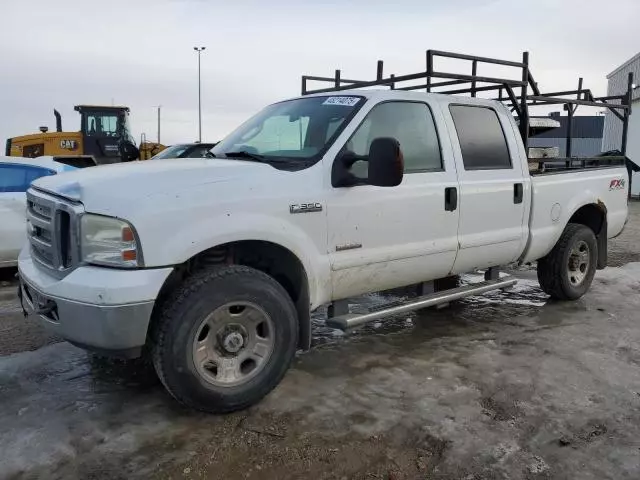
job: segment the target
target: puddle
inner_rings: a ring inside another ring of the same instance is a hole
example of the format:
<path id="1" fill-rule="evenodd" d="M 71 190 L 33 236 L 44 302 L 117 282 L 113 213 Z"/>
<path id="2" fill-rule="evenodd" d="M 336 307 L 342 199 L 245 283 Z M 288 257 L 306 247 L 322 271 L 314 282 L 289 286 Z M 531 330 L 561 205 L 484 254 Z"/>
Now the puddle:
<path id="1" fill-rule="evenodd" d="M 364 336 L 390 334 L 409 331 L 419 328 L 422 334 L 430 337 L 428 330 L 432 329 L 435 335 L 446 334 L 447 326 L 451 327 L 450 332 L 461 326 L 477 323 L 503 321 L 508 322 L 515 317 L 541 315 L 540 324 L 560 323 L 560 316 L 551 312 L 547 315 L 541 314 L 542 308 L 550 299 L 540 288 L 536 278 L 518 278 L 518 283 L 507 291 L 497 290 L 478 296 L 468 297 L 441 309 L 432 308 L 378 321 L 347 333 L 325 326 L 326 308 L 320 309 L 312 315 L 312 337 L 314 346 L 340 343 Z M 349 299 L 351 313 L 363 313 L 390 303 L 406 300 L 416 295 L 409 293 L 404 295 L 394 294 L 373 294 Z M 483 274 L 470 274 L 461 277 L 461 285 L 483 281 Z"/>

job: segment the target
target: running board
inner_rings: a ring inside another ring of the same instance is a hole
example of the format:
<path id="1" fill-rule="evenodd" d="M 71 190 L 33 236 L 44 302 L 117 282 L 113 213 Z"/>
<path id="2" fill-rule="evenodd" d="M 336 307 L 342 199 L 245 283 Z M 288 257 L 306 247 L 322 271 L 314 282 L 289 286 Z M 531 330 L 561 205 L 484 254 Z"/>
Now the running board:
<path id="1" fill-rule="evenodd" d="M 400 305 L 396 305 L 364 314 L 346 314 L 327 319 L 327 326 L 345 331 L 382 318 L 410 312 L 424 308 L 445 304 L 449 302 L 470 296 L 482 294 L 494 290 L 510 288 L 517 283 L 516 279 L 509 277 L 504 277 L 497 280 L 491 280 L 467 285 L 449 290 L 428 294 L 417 298 Z"/>

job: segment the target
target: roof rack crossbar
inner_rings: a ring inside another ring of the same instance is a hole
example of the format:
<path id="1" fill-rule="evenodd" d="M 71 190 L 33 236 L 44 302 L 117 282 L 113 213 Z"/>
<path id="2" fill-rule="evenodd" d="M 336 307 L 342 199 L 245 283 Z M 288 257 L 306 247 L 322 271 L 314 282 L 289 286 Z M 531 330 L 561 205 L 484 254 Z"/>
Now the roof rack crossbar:
<path id="1" fill-rule="evenodd" d="M 494 77 L 486 77 L 455 73 L 439 72 L 432 72 L 430 76 L 436 78 L 450 78 L 454 79 L 465 80 L 469 82 L 473 82 L 473 81 L 486 83 L 505 84 L 509 84 L 515 86 L 525 86 L 527 82 L 520 80 L 509 79 L 505 79 Z"/>
<path id="2" fill-rule="evenodd" d="M 451 90 L 436 92 L 435 93 L 443 94 L 454 95 L 465 93 L 472 93 L 486 91 L 491 91 L 501 89 L 505 86 L 501 85 L 487 85 L 489 86 L 477 87 L 473 87 L 462 89 L 455 90 Z"/>
<path id="3" fill-rule="evenodd" d="M 305 78 L 309 81 L 315 81 L 334 82 L 335 78 L 336 77 L 327 77 L 311 76 L 305 75 L 304 78 Z M 354 84 L 364 82 L 361 80 L 356 80 L 350 79 L 340 78 L 340 81 L 346 83 L 350 83 Z"/>
<path id="4" fill-rule="evenodd" d="M 587 89 L 580 89 L 578 90 L 570 90 L 554 92 L 545 92 L 544 95 L 545 96 L 557 97 L 567 95 L 589 94 L 591 90 Z M 543 96 L 538 94 L 537 94 L 533 94 L 537 96 Z"/>
<path id="5" fill-rule="evenodd" d="M 615 95 L 599 97 L 595 97 L 594 100 L 597 101 L 619 100 L 621 100 L 625 99 L 626 95 L 627 94 L 623 94 L 621 95 Z"/>
<path id="6" fill-rule="evenodd" d="M 533 95 L 531 96 L 527 96 L 527 99 L 536 101 L 538 105 L 551 104 L 568 104 L 589 106 L 596 107 L 602 107 L 627 110 L 631 107 L 629 105 L 621 104 L 607 104 L 603 102 L 595 102 L 584 100 L 571 99 L 554 97 L 549 97 L 545 95 L 537 96 Z"/>
<path id="7" fill-rule="evenodd" d="M 483 63 L 487 63 L 521 68 L 526 67 L 524 63 L 491 58 L 487 57 L 483 57 L 470 55 L 451 52 L 436 50 L 427 50 L 427 56 L 436 56 L 454 59 L 468 60 L 473 61 L 477 61 Z"/>

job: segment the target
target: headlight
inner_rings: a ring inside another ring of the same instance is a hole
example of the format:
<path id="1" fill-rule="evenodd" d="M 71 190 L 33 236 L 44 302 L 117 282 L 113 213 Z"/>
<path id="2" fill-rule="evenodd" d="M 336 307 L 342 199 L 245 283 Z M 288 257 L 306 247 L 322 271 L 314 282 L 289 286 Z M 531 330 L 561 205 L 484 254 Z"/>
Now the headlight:
<path id="1" fill-rule="evenodd" d="M 128 222 L 110 217 L 91 214 L 84 214 L 81 218 L 80 233 L 81 255 L 83 261 L 92 264 L 132 268 L 142 266 L 142 258 L 133 228 Z"/>

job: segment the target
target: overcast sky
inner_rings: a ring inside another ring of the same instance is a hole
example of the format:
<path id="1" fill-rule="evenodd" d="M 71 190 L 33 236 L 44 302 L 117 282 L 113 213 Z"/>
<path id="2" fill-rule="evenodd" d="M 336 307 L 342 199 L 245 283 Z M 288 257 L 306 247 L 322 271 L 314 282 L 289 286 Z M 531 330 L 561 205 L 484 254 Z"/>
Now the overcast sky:
<path id="1" fill-rule="evenodd" d="M 139 140 L 141 131 L 156 139 L 156 105 L 162 105 L 162 142 L 166 144 L 197 139 L 197 58 L 192 46 L 207 46 L 202 56 L 203 141 L 216 141 L 267 103 L 300 94 L 300 74 L 330 75 L 340 67 L 344 78 L 373 78 L 376 60 L 385 59 L 385 73 L 410 73 L 424 69 L 424 51 L 429 48 L 519 60 L 524 49 L 530 52 L 533 73 L 544 91 L 576 87 L 579 75 L 595 93 L 606 93 L 606 75 L 640 50 L 637 26 L 640 15 L 640 0 L 396 0 L 395 5 L 378 0 L 318 0 L 311 2 L 287 0 L 239 0 L 234 2 L 207 0 L 111 0 L 100 2 L 85 0 L 0 0 L 0 60 L 0 139 L 35 132 L 40 124 L 54 129 L 53 107 L 62 112 L 64 131 L 79 130 L 79 117 L 72 107 L 77 104 L 123 104 L 130 107 L 133 133 Z"/>

